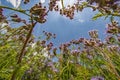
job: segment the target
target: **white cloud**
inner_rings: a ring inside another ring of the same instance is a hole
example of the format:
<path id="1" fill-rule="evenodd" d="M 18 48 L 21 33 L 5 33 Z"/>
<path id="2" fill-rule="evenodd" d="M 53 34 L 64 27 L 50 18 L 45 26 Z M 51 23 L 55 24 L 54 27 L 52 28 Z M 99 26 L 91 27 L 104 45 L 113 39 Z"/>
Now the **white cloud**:
<path id="1" fill-rule="evenodd" d="M 6 23 L 0 23 L 0 27 L 3 29 L 0 29 L 0 33 L 3 34 L 7 33 L 7 29 L 8 28 L 4 27 L 9 25 Z"/>
<path id="2" fill-rule="evenodd" d="M 78 1 L 76 0 L 63 0 L 64 6 L 72 5 Z M 61 0 L 57 2 L 59 3 L 58 4 L 59 8 L 62 8 Z"/>
<path id="3" fill-rule="evenodd" d="M 18 8 L 20 6 L 21 2 L 21 0 L 6 0 L 9 2 L 16 8 Z"/>
<path id="4" fill-rule="evenodd" d="M 31 46 L 33 48 L 35 48 L 36 43 L 32 43 Z"/>
<path id="5" fill-rule="evenodd" d="M 50 58 L 49 51 L 48 52 L 47 48 L 43 48 L 45 49 L 42 49 L 41 53 L 42 53 L 44 57 L 49 58 Z"/>
<path id="6" fill-rule="evenodd" d="M 37 55 L 37 52 L 34 52 L 33 54 L 34 56 Z"/>
<path id="7" fill-rule="evenodd" d="M 41 3 L 45 3 L 45 0 L 40 0 Z"/>
<path id="8" fill-rule="evenodd" d="M 81 23 L 86 22 L 82 19 L 78 19 L 78 21 Z"/>
<path id="9" fill-rule="evenodd" d="M 72 5 L 78 1 L 76 0 L 65 0 L 66 5 Z"/>

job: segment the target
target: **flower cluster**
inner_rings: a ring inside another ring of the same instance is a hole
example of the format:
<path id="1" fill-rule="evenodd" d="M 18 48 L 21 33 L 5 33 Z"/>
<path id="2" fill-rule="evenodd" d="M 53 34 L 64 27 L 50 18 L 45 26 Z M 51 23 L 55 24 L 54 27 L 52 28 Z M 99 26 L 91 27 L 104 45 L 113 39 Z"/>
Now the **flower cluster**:
<path id="1" fill-rule="evenodd" d="M 72 40 L 69 42 L 63 43 L 58 47 L 54 47 L 53 42 L 49 42 L 51 38 L 56 38 L 56 35 L 49 32 L 43 31 L 45 37 L 39 40 L 40 39 L 35 39 L 34 35 L 32 35 L 32 30 L 33 32 L 34 27 L 37 22 L 42 23 L 46 22 L 45 16 L 48 14 L 48 11 L 59 11 L 61 15 L 63 15 L 73 20 L 75 11 L 81 11 L 86 5 L 90 7 L 94 6 L 87 5 L 89 4 L 96 3 L 97 7 L 94 8 L 98 10 L 102 10 L 106 13 L 107 13 L 111 12 L 120 8 L 115 6 L 119 6 L 115 3 L 119 0 L 88 0 L 88 3 L 83 3 L 80 7 L 79 1 L 83 0 L 78 0 L 78 2 L 74 4 L 71 6 L 64 7 L 64 5 L 62 9 L 60 9 L 56 2 L 61 0 L 50 0 L 49 6 L 45 7 L 42 3 L 36 4 L 30 9 L 30 13 L 27 14 L 27 11 L 23 12 L 22 13 L 27 15 L 30 19 L 27 24 L 25 20 L 24 20 L 20 18 L 16 14 L 10 15 L 11 20 L 18 23 L 22 22 L 25 24 L 20 27 L 16 28 L 8 27 L 9 26 L 6 21 L 6 23 L 0 23 L 0 27 L 0 31 L 3 31 L 5 29 L 1 29 L 2 28 L 6 26 L 7 30 L 8 31 L 4 31 L 5 33 L 0 35 L 0 52 L 1 54 L 0 65 L 2 73 L 0 71 L 0 75 L 4 75 L 0 77 L 0 79 L 4 80 L 4 79 L 8 80 L 10 77 L 12 73 L 13 75 L 11 80 L 15 79 L 19 79 L 26 80 L 75 80 L 73 79 L 82 80 L 102 80 L 107 79 L 116 80 L 120 79 L 119 73 L 120 71 L 119 66 L 120 66 L 119 62 L 120 60 L 119 56 L 120 50 L 120 28 L 117 22 L 115 21 L 110 21 L 113 23 L 108 24 L 107 27 L 106 37 L 104 41 L 100 40 L 98 35 L 98 31 L 96 30 L 91 30 L 89 33 L 90 38 L 81 38 Z M 0 22 L 4 21 L 5 18 L 2 13 L 3 9 L 0 8 Z M 24 0 L 25 4 L 29 2 L 31 0 Z M 21 61 L 17 60 L 19 61 L 17 63 L 16 59 L 21 59 Z M 11 9 L 17 11 L 19 12 L 19 10 L 15 9 Z M 22 54 L 19 58 L 19 52 L 21 54 L 22 52 Z M 6 71 L 8 72 L 10 73 L 6 74 Z M 20 76 L 15 74 L 21 74 Z M 5 77 L 8 76 L 7 78 Z"/>
<path id="2" fill-rule="evenodd" d="M 26 4 L 30 2 L 30 0 L 24 0 L 24 4 Z"/>
<path id="3" fill-rule="evenodd" d="M 118 24 L 118 22 L 114 21 L 112 23 L 107 25 L 107 28 L 106 33 L 108 34 L 106 38 L 104 39 L 106 39 L 106 43 L 110 45 L 107 47 L 111 48 L 112 52 L 113 50 L 112 51 L 113 47 L 114 46 L 119 46 L 120 42 L 120 36 L 119 38 L 120 34 L 120 28 Z M 117 50 L 116 49 L 116 51 L 117 51 Z"/>
<path id="4" fill-rule="evenodd" d="M 50 0 L 49 5 L 49 11 L 54 11 L 52 10 L 59 11 L 60 14 L 63 15 L 64 15 L 69 18 L 72 19 L 74 18 L 75 11 L 77 11 L 77 12 L 82 10 L 83 9 L 83 5 L 81 5 L 79 4 L 79 0 L 77 2 L 76 4 L 75 2 L 75 4 L 71 6 L 69 4 L 66 8 L 64 5 L 64 3 L 62 4 L 63 3 L 59 0 Z M 58 2 L 60 2 L 60 3 L 62 7 L 62 8 L 59 7 Z"/>
<path id="5" fill-rule="evenodd" d="M 75 10 L 75 6 L 69 6 L 68 4 L 68 8 L 62 9 L 60 9 L 60 14 L 62 15 L 66 15 L 64 16 L 71 18 L 69 19 L 73 19 Z"/>
<path id="6" fill-rule="evenodd" d="M 20 17 L 19 18 L 17 14 L 14 14 L 9 17 L 13 18 L 11 20 L 14 22 L 19 22 L 17 23 L 24 22 L 22 23 L 26 24 L 26 22 L 23 18 L 22 20 Z"/>
<path id="7" fill-rule="evenodd" d="M 2 14 L 3 10 L 4 9 L 0 8 L 0 22 L 5 22 L 3 21 L 7 18 L 3 15 L 3 12 Z"/>
<path id="8" fill-rule="evenodd" d="M 112 24 L 108 24 L 107 27 L 107 33 L 112 34 L 119 34 L 120 32 L 120 26 L 119 28 L 118 22 L 114 21 L 113 20 Z"/>
<path id="9" fill-rule="evenodd" d="M 99 1 L 95 0 L 89 0 L 87 1 L 91 4 L 96 3 L 98 4 L 98 6 L 102 7 L 106 6 L 111 7 L 115 6 L 115 3 L 119 0 L 103 0 Z"/>
<path id="10" fill-rule="evenodd" d="M 33 15 L 34 19 L 35 20 L 40 23 L 45 23 L 46 21 L 45 16 L 46 16 L 48 12 L 45 6 L 43 8 L 42 3 L 40 3 L 35 5 L 30 9 L 30 13 Z"/>
<path id="11" fill-rule="evenodd" d="M 51 68 L 50 69 L 54 72 L 58 72 L 58 71 L 55 67 L 53 62 L 49 62 L 48 61 L 47 66 Z"/>
<path id="12" fill-rule="evenodd" d="M 89 34 L 91 38 L 98 38 L 98 31 L 96 30 L 92 30 L 94 31 L 90 31 Z"/>
<path id="13" fill-rule="evenodd" d="M 69 48 L 71 45 L 69 42 L 67 43 L 61 44 L 59 47 L 60 51 L 62 51 L 63 53 L 65 53 L 63 52 L 68 53 L 69 49 Z"/>
<path id="14" fill-rule="evenodd" d="M 72 50 L 71 53 L 73 56 L 80 56 L 78 55 L 82 52 L 79 50 Z"/>
<path id="15" fill-rule="evenodd" d="M 94 76 L 96 77 L 92 77 L 91 80 L 104 80 L 104 78 L 100 76 Z"/>
<path id="16" fill-rule="evenodd" d="M 43 31 L 44 35 L 46 36 L 46 40 L 51 40 L 49 39 L 54 38 L 55 39 L 56 38 L 56 34 L 53 34 L 49 32 Z"/>
<path id="17" fill-rule="evenodd" d="M 49 5 L 49 10 L 52 11 L 53 11 L 54 8 L 56 11 L 58 11 L 58 5 L 55 5 L 58 3 L 56 2 L 61 0 L 51 0 L 50 0 Z"/>
<path id="18" fill-rule="evenodd" d="M 116 12 L 120 12 L 119 8 L 120 9 L 119 3 L 120 1 L 118 0 L 87 0 L 90 5 L 93 5 L 91 4 L 95 5 L 96 4 L 98 10 L 102 11 L 104 13 L 110 14 Z"/>

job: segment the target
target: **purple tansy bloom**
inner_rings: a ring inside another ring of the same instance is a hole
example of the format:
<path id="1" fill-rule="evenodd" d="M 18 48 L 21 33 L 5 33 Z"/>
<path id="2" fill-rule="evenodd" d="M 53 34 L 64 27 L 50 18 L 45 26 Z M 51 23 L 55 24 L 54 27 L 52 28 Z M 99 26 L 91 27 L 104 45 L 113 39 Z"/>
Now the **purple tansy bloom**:
<path id="1" fill-rule="evenodd" d="M 58 69 L 54 68 L 53 69 L 54 72 L 59 72 Z"/>
<path id="2" fill-rule="evenodd" d="M 119 1 L 120 1 L 120 0 L 114 0 L 114 2 Z"/>
<path id="3" fill-rule="evenodd" d="M 72 50 L 71 53 L 73 56 L 78 56 L 80 52 L 80 50 Z"/>
<path id="4" fill-rule="evenodd" d="M 87 55 L 87 58 L 91 60 L 92 58 L 93 60 L 93 56 L 91 55 Z"/>
<path id="5" fill-rule="evenodd" d="M 116 4 L 120 4 L 120 0 L 114 0 L 115 5 Z"/>
<path id="6" fill-rule="evenodd" d="M 54 66 L 53 62 L 49 62 L 48 61 L 47 66 L 52 67 Z"/>
<path id="7" fill-rule="evenodd" d="M 93 77 L 89 80 L 104 80 L 104 78 L 100 76 L 96 76 L 94 77 Z"/>

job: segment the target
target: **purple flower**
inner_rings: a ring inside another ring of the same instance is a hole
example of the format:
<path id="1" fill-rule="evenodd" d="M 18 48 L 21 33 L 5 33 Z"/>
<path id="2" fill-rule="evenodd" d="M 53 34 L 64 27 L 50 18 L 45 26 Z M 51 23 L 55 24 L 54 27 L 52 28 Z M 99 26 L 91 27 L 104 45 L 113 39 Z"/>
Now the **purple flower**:
<path id="1" fill-rule="evenodd" d="M 92 30 L 88 32 L 90 33 L 89 34 L 91 38 L 98 38 L 98 31 L 96 30 Z"/>
<path id="2" fill-rule="evenodd" d="M 53 69 L 54 72 L 59 72 L 58 69 L 54 68 Z"/>
<path id="3" fill-rule="evenodd" d="M 79 50 L 72 50 L 71 53 L 73 56 L 78 56 L 79 52 L 80 53 L 82 52 Z"/>
<path id="4" fill-rule="evenodd" d="M 114 0 L 114 2 L 120 1 L 120 0 Z"/>
<path id="5" fill-rule="evenodd" d="M 91 60 L 92 58 L 93 60 L 93 56 L 91 55 L 87 55 L 87 58 Z"/>
<path id="6" fill-rule="evenodd" d="M 52 67 L 54 66 L 53 62 L 49 62 L 48 61 L 47 66 Z"/>
<path id="7" fill-rule="evenodd" d="M 100 76 L 96 76 L 94 77 L 93 77 L 89 80 L 104 80 L 104 78 Z"/>

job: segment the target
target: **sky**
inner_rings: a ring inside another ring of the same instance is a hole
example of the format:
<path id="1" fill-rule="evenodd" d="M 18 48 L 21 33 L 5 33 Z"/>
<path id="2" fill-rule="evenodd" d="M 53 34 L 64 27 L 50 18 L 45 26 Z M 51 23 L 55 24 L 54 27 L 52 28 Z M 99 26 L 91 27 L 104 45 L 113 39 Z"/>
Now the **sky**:
<path id="1" fill-rule="evenodd" d="M 99 38 L 103 40 L 103 37 L 104 39 L 106 32 L 105 34 L 106 24 L 110 22 L 108 19 L 106 20 L 103 18 L 99 18 L 98 20 L 94 21 L 91 19 L 97 12 L 98 11 L 93 12 L 90 8 L 87 8 L 85 9 L 81 12 L 77 13 L 76 12 L 73 20 L 71 20 L 69 19 L 64 16 L 59 15 L 59 13 L 57 12 L 50 12 L 46 18 L 47 18 L 47 22 L 43 24 L 37 24 L 36 27 L 35 27 L 33 32 L 36 37 L 41 36 L 42 32 L 42 31 L 46 31 L 51 32 L 56 34 L 57 38 L 55 40 L 51 40 L 53 41 L 55 45 L 59 45 L 59 44 L 67 42 L 73 39 L 77 39 L 81 37 L 89 38 L 88 33 L 88 31 L 93 30 L 98 30 L 99 34 Z M 31 1 L 28 5 L 24 5 L 23 2 L 21 3 L 20 7 L 23 8 L 28 8 L 29 10 L 30 6 L 33 6 L 34 4 L 39 2 L 39 0 L 31 0 Z M 6 5 L 10 7 L 13 7 L 11 3 L 7 2 L 7 0 L 6 1 L 2 0 L 1 0 L 1 4 L 4 5 Z M 65 4 L 70 3 L 68 4 L 73 4 L 74 0 L 68 1 L 70 2 L 65 2 Z M 23 15 L 19 14 L 21 16 L 25 18 L 28 18 Z M 10 11 L 6 11 L 6 13 L 10 13 Z M 47 4 L 48 3 L 43 3 L 43 5 Z"/>

